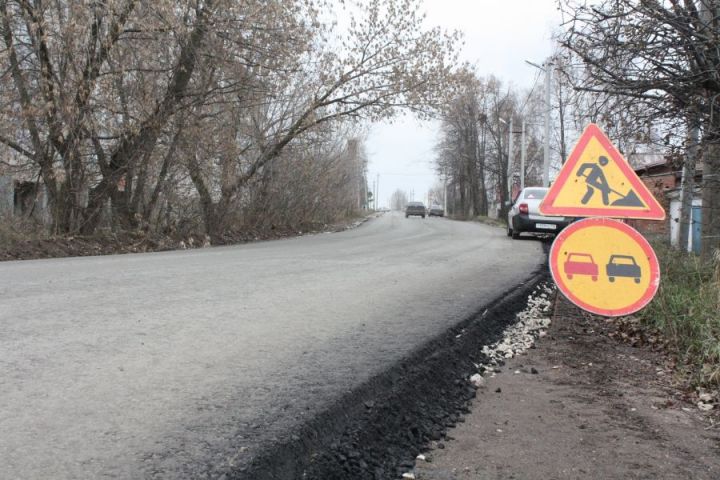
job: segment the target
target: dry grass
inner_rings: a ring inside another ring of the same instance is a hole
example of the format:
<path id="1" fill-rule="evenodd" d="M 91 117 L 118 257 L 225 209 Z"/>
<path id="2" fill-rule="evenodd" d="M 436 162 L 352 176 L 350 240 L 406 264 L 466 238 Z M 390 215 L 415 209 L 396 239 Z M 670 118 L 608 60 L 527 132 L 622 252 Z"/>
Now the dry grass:
<path id="1" fill-rule="evenodd" d="M 49 237 L 43 227 L 36 222 L 32 220 L 14 217 L 0 216 L 0 246 L 7 246 L 21 241 L 28 240 L 43 239 Z"/>
<path id="2" fill-rule="evenodd" d="M 662 244 L 655 244 L 655 249 L 661 265 L 661 283 L 657 296 L 640 315 L 644 323 L 661 331 L 678 357 L 691 371 L 695 382 L 701 385 L 709 385 L 720 386 L 720 305 L 720 253 L 716 253 L 715 262 L 702 262 L 698 256 L 681 252 Z"/>

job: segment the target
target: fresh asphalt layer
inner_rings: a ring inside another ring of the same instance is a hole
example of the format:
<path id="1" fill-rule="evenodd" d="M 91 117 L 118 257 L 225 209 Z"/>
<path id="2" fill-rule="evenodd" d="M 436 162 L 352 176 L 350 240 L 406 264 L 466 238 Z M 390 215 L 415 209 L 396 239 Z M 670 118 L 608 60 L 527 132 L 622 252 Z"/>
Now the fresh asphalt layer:
<path id="1" fill-rule="evenodd" d="M 367 381 L 531 275 L 544 261 L 540 241 L 511 241 L 503 230 L 478 224 L 387 214 L 351 231 L 229 247 L 145 254 L 0 263 L 0 459 L 0 478 L 94 479 L 99 478 L 206 478 L 230 467 L 246 465 L 336 399 Z"/>

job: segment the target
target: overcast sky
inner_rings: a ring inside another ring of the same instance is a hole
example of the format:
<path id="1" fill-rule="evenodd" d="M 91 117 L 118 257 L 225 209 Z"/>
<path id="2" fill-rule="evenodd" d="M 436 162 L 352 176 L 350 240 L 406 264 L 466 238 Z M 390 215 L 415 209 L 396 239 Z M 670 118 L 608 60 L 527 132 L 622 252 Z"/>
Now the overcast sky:
<path id="1" fill-rule="evenodd" d="M 525 59 L 540 64 L 552 51 L 551 34 L 561 21 L 555 0 L 424 0 L 428 26 L 438 25 L 447 29 L 458 29 L 465 34 L 465 45 L 460 60 L 466 60 L 476 65 L 478 74 L 482 76 L 493 74 L 505 83 L 509 82 L 519 88 L 530 88 L 538 73 L 536 69 L 526 64 Z M 433 148 L 436 141 L 437 125 L 432 122 L 421 123 L 410 117 L 404 117 L 391 124 L 374 124 L 371 128 L 367 143 L 367 151 L 369 159 L 368 179 L 371 190 L 377 174 L 380 174 L 379 206 L 388 206 L 391 194 L 397 189 L 405 190 L 409 194 L 414 191 L 415 200 L 426 201 L 426 193 L 437 180 L 432 167 L 434 155 Z"/>

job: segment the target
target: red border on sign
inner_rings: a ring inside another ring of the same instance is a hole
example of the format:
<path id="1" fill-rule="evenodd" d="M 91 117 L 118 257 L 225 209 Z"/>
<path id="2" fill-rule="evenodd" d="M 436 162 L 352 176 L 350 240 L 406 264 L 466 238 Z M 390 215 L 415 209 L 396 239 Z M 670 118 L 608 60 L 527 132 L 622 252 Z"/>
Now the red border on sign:
<path id="1" fill-rule="evenodd" d="M 619 221 L 607 218 L 588 218 L 573 223 L 559 233 L 553 243 L 550 253 L 550 269 L 553 279 L 560 290 L 571 302 L 587 311 L 600 315 L 609 316 L 622 316 L 631 314 L 645 307 L 655 295 L 659 286 L 660 278 L 660 272 L 658 260 L 653 249 L 644 237 L 634 229 L 626 224 Z M 646 291 L 640 299 L 631 305 L 620 309 L 602 309 L 585 303 L 572 293 L 561 274 L 556 275 L 554 266 L 558 265 L 558 257 L 563 243 L 569 236 L 579 230 L 594 226 L 603 226 L 620 230 L 628 235 L 638 243 L 649 260 L 650 268 L 650 282 Z"/>
<path id="2" fill-rule="evenodd" d="M 665 211 L 645 185 L 631 168 L 629 164 L 596 124 L 589 124 L 582 135 L 539 208 L 541 213 L 549 215 L 577 216 L 592 217 L 597 216 L 641 219 L 664 220 L 666 215 Z M 634 210 L 615 207 L 599 208 L 581 207 L 555 207 L 554 203 L 561 190 L 590 141 L 593 137 L 596 138 L 625 176 L 633 189 L 648 206 L 648 210 Z"/>

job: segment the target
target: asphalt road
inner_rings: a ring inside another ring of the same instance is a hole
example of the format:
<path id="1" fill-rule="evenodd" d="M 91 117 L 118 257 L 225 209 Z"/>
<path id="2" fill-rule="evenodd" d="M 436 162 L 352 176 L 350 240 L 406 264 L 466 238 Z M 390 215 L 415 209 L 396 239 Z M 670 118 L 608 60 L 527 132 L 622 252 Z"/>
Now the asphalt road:
<path id="1" fill-rule="evenodd" d="M 336 398 L 374 375 L 529 276 L 543 260 L 541 244 L 535 240 L 511 241 L 502 229 L 475 224 L 388 214 L 351 231 L 229 247 L 147 254 L 0 263 L 0 478 L 96 479 L 101 478 L 203 478 L 228 465 L 241 465 Z"/>

